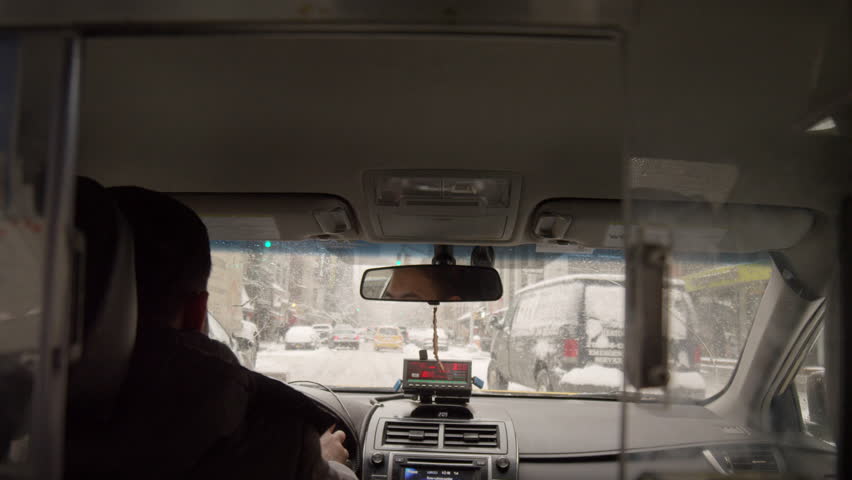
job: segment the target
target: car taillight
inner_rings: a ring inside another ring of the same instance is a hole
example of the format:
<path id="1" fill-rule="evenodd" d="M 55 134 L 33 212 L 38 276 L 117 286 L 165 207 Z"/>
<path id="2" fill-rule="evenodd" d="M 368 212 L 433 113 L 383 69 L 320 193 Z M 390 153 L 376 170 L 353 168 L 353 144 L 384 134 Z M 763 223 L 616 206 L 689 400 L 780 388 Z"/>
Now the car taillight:
<path id="1" fill-rule="evenodd" d="M 569 357 L 574 358 L 578 357 L 579 351 L 579 345 L 576 339 L 564 339 L 563 354 L 564 357 Z"/>
<path id="2" fill-rule="evenodd" d="M 702 353 L 700 345 L 698 345 L 694 347 L 693 354 L 693 366 L 697 366 L 701 364 L 702 358 Z"/>
<path id="3" fill-rule="evenodd" d="M 358 340 L 361 338 L 357 335 L 355 335 L 354 339 L 357 340 Z"/>
<path id="4" fill-rule="evenodd" d="M 333 339 L 334 340 L 336 341 L 339 340 L 339 336 L 334 336 Z"/>

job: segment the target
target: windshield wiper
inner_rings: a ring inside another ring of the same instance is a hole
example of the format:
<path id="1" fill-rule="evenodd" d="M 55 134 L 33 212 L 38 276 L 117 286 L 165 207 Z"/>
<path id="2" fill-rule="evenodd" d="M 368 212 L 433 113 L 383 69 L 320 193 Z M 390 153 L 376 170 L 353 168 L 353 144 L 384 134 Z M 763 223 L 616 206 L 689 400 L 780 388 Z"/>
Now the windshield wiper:
<path id="1" fill-rule="evenodd" d="M 581 393 L 566 395 L 567 398 L 587 399 L 613 401 L 644 402 L 658 402 L 664 399 L 664 395 L 656 393 L 630 392 L 624 392 L 620 390 L 612 390 L 607 392 L 595 393 Z"/>
<path id="2" fill-rule="evenodd" d="M 660 394 L 633 392 L 623 392 L 619 389 L 614 389 L 608 391 L 592 393 L 576 393 L 519 391 L 515 392 L 491 392 L 487 390 L 474 392 L 474 395 L 509 396 L 524 397 L 538 397 L 553 398 L 576 399 L 590 400 L 613 401 L 619 401 L 624 400 L 634 402 L 657 402 L 665 397 Z"/>
<path id="3" fill-rule="evenodd" d="M 563 398 L 568 399 L 572 398 L 587 399 L 612 400 L 618 400 L 621 394 L 620 390 L 615 390 L 606 392 L 594 393 L 580 393 L 558 392 L 519 391 L 492 391 L 484 390 L 473 392 L 473 395 L 497 396 L 506 397 L 535 397 L 558 398 Z"/>
<path id="4" fill-rule="evenodd" d="M 566 395 L 567 398 L 586 399 L 597 400 L 616 401 L 620 400 L 621 396 L 621 390 L 612 390 L 612 391 L 593 393 L 575 393 Z"/>

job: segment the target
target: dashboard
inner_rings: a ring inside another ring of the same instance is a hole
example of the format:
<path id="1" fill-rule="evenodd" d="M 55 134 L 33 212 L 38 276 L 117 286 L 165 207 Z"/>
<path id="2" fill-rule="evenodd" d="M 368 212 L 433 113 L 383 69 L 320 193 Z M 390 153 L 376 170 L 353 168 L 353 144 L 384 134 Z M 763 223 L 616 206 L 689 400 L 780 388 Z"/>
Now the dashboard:
<path id="1" fill-rule="evenodd" d="M 299 389 L 338 414 L 350 416 L 352 425 L 360 426 L 356 435 L 361 439 L 360 476 L 362 480 L 502 480 L 516 479 L 619 478 L 621 404 L 616 401 L 555 398 L 474 395 L 466 406 L 473 418 L 461 418 L 455 407 L 423 409 L 420 402 L 410 399 L 395 399 L 371 404 L 376 393 L 338 392 L 337 397 L 326 391 L 308 387 Z M 829 446 L 797 436 L 784 442 L 726 421 L 701 405 L 668 405 L 649 403 L 631 403 L 626 407 L 627 443 L 624 478 L 636 478 L 643 472 L 690 474 L 768 473 L 805 471 L 809 474 L 831 475 L 835 453 Z"/>

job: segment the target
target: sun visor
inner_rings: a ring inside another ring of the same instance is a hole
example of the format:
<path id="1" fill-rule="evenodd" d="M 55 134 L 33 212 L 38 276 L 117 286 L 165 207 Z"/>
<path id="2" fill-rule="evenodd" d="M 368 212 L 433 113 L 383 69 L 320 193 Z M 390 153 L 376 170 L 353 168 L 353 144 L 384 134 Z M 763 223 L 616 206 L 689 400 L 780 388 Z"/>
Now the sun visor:
<path id="1" fill-rule="evenodd" d="M 634 215 L 647 223 L 669 228 L 680 251 L 713 251 L 741 253 L 783 249 L 797 244 L 810 230 L 815 220 L 815 213 L 809 209 L 754 205 L 732 204 L 716 205 L 701 203 L 670 201 L 634 201 Z M 544 244 L 598 248 L 624 248 L 624 219 L 621 202 L 617 200 L 592 200 L 566 199 L 546 201 L 539 205 L 532 217 L 532 236 L 539 244 Z"/>
<path id="2" fill-rule="evenodd" d="M 357 224 L 353 211 L 347 202 L 338 197 L 324 194 L 236 194 L 189 193 L 172 195 L 198 213 L 207 227 L 211 240 L 290 240 L 323 239 L 353 240 L 358 238 Z"/>

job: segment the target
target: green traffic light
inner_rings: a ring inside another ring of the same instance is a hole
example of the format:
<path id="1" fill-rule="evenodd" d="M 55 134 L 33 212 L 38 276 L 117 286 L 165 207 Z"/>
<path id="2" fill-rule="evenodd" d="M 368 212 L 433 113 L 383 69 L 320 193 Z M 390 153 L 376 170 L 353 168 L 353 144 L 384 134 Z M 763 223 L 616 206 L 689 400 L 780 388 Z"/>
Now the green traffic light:
<path id="1" fill-rule="evenodd" d="M 271 245 L 271 241 L 267 241 L 269 240 L 265 241 L 264 246 L 266 248 L 270 248 L 272 244 Z"/>

